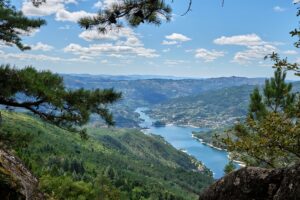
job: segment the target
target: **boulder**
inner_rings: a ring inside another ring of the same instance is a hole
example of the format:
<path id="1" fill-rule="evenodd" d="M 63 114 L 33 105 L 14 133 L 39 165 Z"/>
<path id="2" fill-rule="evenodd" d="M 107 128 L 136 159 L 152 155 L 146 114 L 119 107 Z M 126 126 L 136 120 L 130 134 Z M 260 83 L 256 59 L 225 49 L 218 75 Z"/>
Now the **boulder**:
<path id="1" fill-rule="evenodd" d="M 44 198 L 43 194 L 38 190 L 38 181 L 36 177 L 27 169 L 20 159 L 8 152 L 0 148 L 0 199 L 7 200 L 43 200 Z"/>
<path id="2" fill-rule="evenodd" d="M 267 169 L 255 167 L 246 167 L 230 173 L 216 182 L 208 188 L 202 192 L 199 199 L 202 200 L 300 200 L 300 163 L 291 167 L 286 168 L 282 169 Z"/>

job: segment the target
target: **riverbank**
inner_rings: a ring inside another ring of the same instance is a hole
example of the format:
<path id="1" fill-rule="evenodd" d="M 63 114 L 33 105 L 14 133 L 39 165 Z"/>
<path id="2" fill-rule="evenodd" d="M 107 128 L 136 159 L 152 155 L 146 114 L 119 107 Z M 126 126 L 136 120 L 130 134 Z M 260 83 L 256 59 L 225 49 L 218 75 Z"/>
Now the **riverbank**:
<path id="1" fill-rule="evenodd" d="M 204 142 L 203 139 L 199 138 L 200 137 L 194 136 L 196 135 L 192 133 L 192 138 L 193 138 L 199 142 L 210 147 L 220 151 L 225 151 L 229 154 L 227 156 L 229 160 L 231 160 L 235 163 L 239 165 L 241 167 L 246 167 L 246 163 L 242 162 L 243 161 L 236 160 L 232 158 L 232 153 L 227 150 L 227 149 L 215 146 L 212 143 Z"/>
<path id="2" fill-rule="evenodd" d="M 187 125 L 179 126 L 172 124 L 168 123 L 164 126 L 160 127 L 154 127 L 152 123 L 157 120 L 152 118 L 143 111 L 148 108 L 140 108 L 135 111 L 140 115 L 141 122 L 139 127 L 145 127 L 150 129 L 145 129 L 142 131 L 146 134 L 154 134 L 163 137 L 165 141 L 177 149 L 180 150 L 186 154 L 190 155 L 196 159 L 213 172 L 213 177 L 216 179 L 221 178 L 224 174 L 224 168 L 229 161 L 227 152 L 223 150 L 217 149 L 212 146 L 206 145 L 201 143 L 191 136 L 192 132 L 208 131 L 210 129 L 197 127 Z"/>
<path id="3" fill-rule="evenodd" d="M 195 134 L 192 133 L 192 138 L 193 138 L 199 142 L 210 147 L 220 151 L 227 151 L 227 149 L 224 149 L 213 145 L 213 144 L 206 142 L 203 141 L 203 139 L 196 137 Z"/>

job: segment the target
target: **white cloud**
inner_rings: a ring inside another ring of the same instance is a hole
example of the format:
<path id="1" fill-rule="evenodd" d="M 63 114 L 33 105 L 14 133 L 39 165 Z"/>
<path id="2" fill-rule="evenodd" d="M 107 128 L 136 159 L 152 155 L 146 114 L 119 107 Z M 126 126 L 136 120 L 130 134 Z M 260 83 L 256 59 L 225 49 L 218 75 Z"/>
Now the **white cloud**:
<path id="1" fill-rule="evenodd" d="M 111 40 L 115 41 L 120 40 L 116 43 L 119 45 L 138 46 L 144 46 L 138 37 L 138 36 L 133 30 L 127 27 L 122 27 L 124 28 L 115 29 L 111 30 L 106 33 L 99 33 L 98 30 L 95 29 L 91 30 L 86 30 L 81 33 L 80 33 L 79 37 L 87 41 L 106 40 Z"/>
<path id="2" fill-rule="evenodd" d="M 45 51 L 49 51 L 53 49 L 53 46 L 47 45 L 49 44 L 44 44 L 40 42 L 36 43 L 38 44 L 32 45 L 31 46 L 31 50 L 38 50 Z"/>
<path id="3" fill-rule="evenodd" d="M 297 51 L 293 50 L 287 50 L 282 52 L 284 53 L 282 54 L 291 55 L 296 55 L 299 53 Z"/>
<path id="4" fill-rule="evenodd" d="M 245 50 L 239 51 L 236 53 L 233 59 L 233 62 L 236 62 L 242 64 L 248 63 L 255 60 L 263 59 L 266 55 L 277 51 L 278 50 L 274 45 L 278 44 L 276 43 L 263 41 L 258 35 L 254 34 L 248 34 L 244 35 L 237 35 L 228 37 L 224 36 L 221 37 L 214 40 L 214 43 L 220 45 L 232 45 L 245 46 L 246 48 Z"/>
<path id="5" fill-rule="evenodd" d="M 173 33 L 164 37 L 168 40 L 163 40 L 161 44 L 164 45 L 179 45 L 179 46 L 176 47 L 180 47 L 180 43 L 189 41 L 192 39 L 184 35 L 177 33 Z"/>
<path id="6" fill-rule="evenodd" d="M 277 48 L 271 45 L 265 44 L 267 45 L 253 46 L 249 46 L 247 50 L 243 51 L 237 52 L 234 57 L 233 62 L 236 62 L 242 64 L 248 63 L 254 60 L 261 59 L 263 59 L 266 55 L 274 52 L 277 51 Z"/>
<path id="7" fill-rule="evenodd" d="M 164 45 L 174 45 L 179 43 L 176 41 L 171 41 L 163 40 L 161 44 Z"/>
<path id="8" fill-rule="evenodd" d="M 30 60 L 43 61 L 49 61 L 56 62 L 60 61 L 73 62 L 86 62 L 86 61 L 81 59 L 75 58 L 63 58 L 55 56 L 51 56 L 42 54 L 38 54 L 22 53 L 6 53 L 2 51 L 0 51 L 0 58 L 8 60 L 8 59 L 19 60 L 27 60 L 32 61 Z"/>
<path id="9" fill-rule="evenodd" d="M 64 9 L 62 9 L 58 11 L 57 11 L 55 20 L 56 19 L 58 21 L 65 21 L 78 22 L 79 19 L 85 17 L 89 17 L 96 16 L 96 14 L 85 12 L 87 11 L 82 11 L 70 12 Z"/>
<path id="10" fill-rule="evenodd" d="M 254 34 L 248 34 L 246 35 L 241 35 L 231 36 L 229 37 L 223 36 L 214 40 L 214 43 L 220 45 L 235 45 L 248 46 L 259 45 L 264 43 L 260 37 L 258 35 Z"/>
<path id="11" fill-rule="evenodd" d="M 77 22 L 79 18 L 87 16 L 92 16 L 96 14 L 86 12 L 82 10 L 80 11 L 71 12 L 66 10 L 65 5 L 68 4 L 77 4 L 77 0 L 48 0 L 44 3 L 38 7 L 33 6 L 31 0 L 25 0 L 22 5 L 22 9 L 21 9 L 24 14 L 28 16 L 46 16 L 54 14 L 56 15 L 56 20 L 61 21 L 66 21 Z"/>
<path id="12" fill-rule="evenodd" d="M 210 50 L 212 51 L 202 48 L 195 50 L 195 57 L 198 58 L 202 59 L 206 62 L 211 62 L 220 57 L 222 57 L 226 54 L 222 51 Z"/>
<path id="13" fill-rule="evenodd" d="M 93 6 L 93 8 L 100 9 L 104 9 L 109 8 L 114 4 L 122 4 L 123 2 L 123 0 L 101 0 L 103 1 L 99 0 L 95 2 Z"/>
<path id="14" fill-rule="evenodd" d="M 93 7 L 98 9 L 102 8 L 103 4 L 101 1 L 97 1 L 94 5 Z"/>
<path id="15" fill-rule="evenodd" d="M 15 28 L 14 30 L 20 34 L 20 35 L 25 36 L 33 37 L 41 30 L 39 29 L 31 29 L 28 31 L 23 31 L 25 30 Z"/>
<path id="16" fill-rule="evenodd" d="M 274 8 L 273 6 L 273 10 L 276 12 L 284 12 L 286 9 L 279 6 L 275 6 Z"/>
<path id="17" fill-rule="evenodd" d="M 123 0 L 103 0 L 102 9 L 109 8 L 114 4 L 122 4 L 123 2 Z"/>
<path id="18" fill-rule="evenodd" d="M 68 45 L 68 46 L 64 48 L 64 51 L 67 52 L 77 55 L 85 56 L 89 56 L 96 57 L 102 55 L 106 55 L 111 56 L 112 54 L 125 56 L 123 55 L 133 55 L 150 58 L 157 57 L 159 56 L 154 49 L 147 49 L 143 47 L 137 47 L 122 45 L 115 45 L 110 43 L 100 44 L 94 44 L 87 46 L 89 47 L 84 47 L 80 45 L 72 43 Z"/>
<path id="19" fill-rule="evenodd" d="M 184 35 L 177 33 L 173 33 L 170 35 L 165 36 L 166 39 L 171 40 L 177 41 L 184 42 L 191 40 L 190 38 Z"/>
<path id="20" fill-rule="evenodd" d="M 23 2 L 22 7 L 22 11 L 25 15 L 30 16 L 45 16 L 49 15 L 54 14 L 58 11 L 62 9 L 64 9 L 64 3 L 68 3 L 61 0 L 47 0 L 46 3 L 44 3 L 38 7 L 33 6 L 31 0 L 27 0 Z M 71 3 L 73 2 L 68 2 Z"/>
<path id="21" fill-rule="evenodd" d="M 300 0 L 293 0 L 293 3 L 299 3 L 300 1 Z"/>

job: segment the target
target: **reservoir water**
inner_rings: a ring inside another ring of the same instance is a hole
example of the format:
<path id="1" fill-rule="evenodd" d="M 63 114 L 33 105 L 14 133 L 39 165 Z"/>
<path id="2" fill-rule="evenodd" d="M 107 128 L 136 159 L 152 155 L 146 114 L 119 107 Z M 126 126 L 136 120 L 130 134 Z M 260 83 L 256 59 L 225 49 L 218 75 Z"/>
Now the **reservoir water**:
<path id="1" fill-rule="evenodd" d="M 200 128 L 196 128 L 185 126 L 168 125 L 161 127 L 155 127 L 151 124 L 156 121 L 143 112 L 148 108 L 139 108 L 135 111 L 140 114 L 140 118 L 144 121 L 140 123 L 140 127 L 147 128 L 145 129 L 146 133 L 150 133 L 154 134 L 159 135 L 165 138 L 165 140 L 178 149 L 184 149 L 189 154 L 193 156 L 200 161 L 212 171 L 215 179 L 222 177 L 224 174 L 223 170 L 225 166 L 229 161 L 227 152 L 222 150 L 218 150 L 206 145 L 201 143 L 192 137 L 192 131 L 200 131 L 206 129 Z"/>

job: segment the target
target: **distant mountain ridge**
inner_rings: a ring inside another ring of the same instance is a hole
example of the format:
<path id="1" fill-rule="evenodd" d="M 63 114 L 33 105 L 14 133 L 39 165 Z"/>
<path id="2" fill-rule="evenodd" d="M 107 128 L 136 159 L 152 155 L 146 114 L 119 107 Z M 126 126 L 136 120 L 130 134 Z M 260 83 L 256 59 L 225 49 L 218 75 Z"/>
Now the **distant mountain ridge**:
<path id="1" fill-rule="evenodd" d="M 189 80 L 187 79 L 194 80 L 205 80 L 209 79 L 228 78 L 239 78 L 258 79 L 265 79 L 265 77 L 254 77 L 254 78 L 238 76 L 231 76 L 225 77 L 227 76 L 213 77 L 185 77 L 166 75 L 141 75 L 137 74 L 127 75 L 118 75 L 98 74 L 66 74 L 62 73 L 59 75 L 64 76 L 83 77 L 94 77 L 107 79 L 114 80 L 134 80 L 153 79 L 161 79 L 180 80 Z"/>
<path id="2" fill-rule="evenodd" d="M 72 88 L 84 88 L 89 89 L 102 88 L 112 88 L 123 93 L 123 99 L 118 103 L 112 106 L 116 121 L 117 126 L 124 127 L 138 127 L 139 120 L 138 115 L 134 112 L 137 107 L 147 107 L 152 108 L 152 107 L 169 101 L 173 99 L 198 95 L 208 92 L 236 86 L 247 85 L 262 85 L 266 79 L 262 78 L 229 77 L 225 77 L 204 79 L 180 79 L 176 80 L 172 79 L 132 79 L 121 77 L 94 75 L 63 75 L 67 87 Z"/>

